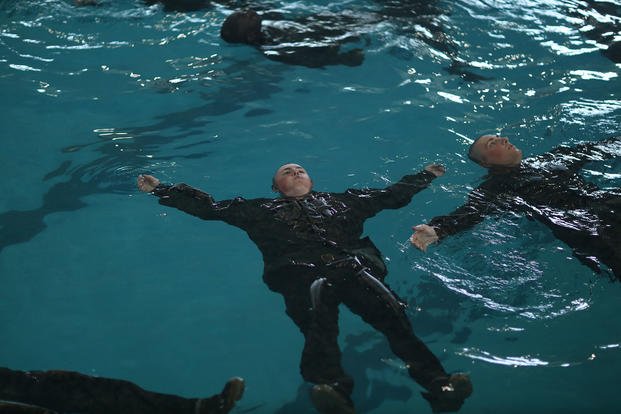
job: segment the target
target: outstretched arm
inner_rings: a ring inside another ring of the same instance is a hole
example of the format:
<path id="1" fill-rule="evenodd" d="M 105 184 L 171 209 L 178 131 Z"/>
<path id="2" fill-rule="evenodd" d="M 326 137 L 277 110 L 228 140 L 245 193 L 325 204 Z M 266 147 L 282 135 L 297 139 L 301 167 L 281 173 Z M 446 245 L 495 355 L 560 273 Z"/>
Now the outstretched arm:
<path id="1" fill-rule="evenodd" d="M 436 178 L 444 175 L 445 171 L 444 165 L 436 164 L 431 164 L 424 167 L 423 171 L 413 175 L 407 175 L 402 177 L 400 181 L 388 187 L 377 194 L 377 200 L 383 205 L 382 208 L 394 209 L 403 207 L 409 203 L 414 195 L 423 190 Z"/>
<path id="2" fill-rule="evenodd" d="M 556 158 L 560 156 L 560 160 L 571 172 L 575 172 L 581 168 L 587 163 L 593 161 L 599 161 L 621 156 L 621 137 L 614 137 L 601 141 L 589 142 L 580 144 L 571 147 L 567 146 L 559 146 L 548 153 L 543 155 L 544 159 L 547 155 Z"/>
<path id="3" fill-rule="evenodd" d="M 487 195 L 485 191 L 479 188 L 475 190 L 470 194 L 467 202 L 449 214 L 444 216 L 436 216 L 427 224 L 421 224 L 413 227 L 414 232 L 410 238 L 410 242 L 416 247 L 425 252 L 427 247 L 445 237 L 471 228 L 483 221 L 486 216 L 497 212 L 493 198 Z"/>
<path id="4" fill-rule="evenodd" d="M 240 199 L 217 202 L 209 194 L 184 184 L 168 185 L 163 184 L 155 176 L 146 175 L 139 175 L 137 179 L 137 185 L 140 190 L 144 192 L 149 192 L 158 197 L 160 204 L 176 208 L 187 213 L 206 220 L 223 220 L 232 223 L 239 214 L 232 214 L 234 209 L 228 208 L 234 205 L 240 205 L 242 200 Z"/>
<path id="5" fill-rule="evenodd" d="M 383 189 L 349 189 L 346 194 L 351 195 L 361 202 L 359 207 L 366 212 L 366 216 L 370 217 L 376 214 L 383 209 L 397 209 L 403 207 L 409 203 L 414 195 L 426 188 L 436 178 L 443 175 L 445 171 L 444 166 L 437 164 L 429 164 L 420 173 L 403 176 L 398 182 Z"/>

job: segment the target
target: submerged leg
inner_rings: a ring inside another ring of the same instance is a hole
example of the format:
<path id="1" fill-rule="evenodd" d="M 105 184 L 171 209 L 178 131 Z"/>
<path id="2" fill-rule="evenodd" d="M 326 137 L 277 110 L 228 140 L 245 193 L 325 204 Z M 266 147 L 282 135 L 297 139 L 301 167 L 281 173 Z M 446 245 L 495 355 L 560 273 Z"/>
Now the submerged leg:
<path id="1" fill-rule="evenodd" d="M 297 278 L 297 283 L 282 284 L 278 292 L 282 294 L 285 301 L 286 313 L 298 327 L 304 336 L 305 341 L 300 364 L 300 369 L 302 376 L 306 381 L 316 384 L 335 384 L 338 389 L 346 395 L 351 394 L 353 383 L 350 377 L 346 375 L 341 365 L 341 353 L 338 343 L 338 303 L 332 295 L 327 295 L 329 290 L 316 275 L 311 278 L 300 272 L 289 275 L 289 280 Z M 313 306 L 313 300 L 321 300 L 321 306 Z"/>
<path id="2" fill-rule="evenodd" d="M 195 407 L 195 414 L 222 414 L 229 413 L 235 405 L 235 403 L 242 398 L 245 388 L 245 383 L 243 379 L 239 377 L 233 377 L 227 381 L 221 393 L 208 398 L 200 399 L 196 400 Z"/>
<path id="3" fill-rule="evenodd" d="M 311 391 L 311 400 L 319 412 L 323 414 L 354 414 L 353 402 L 350 396 L 353 389 L 353 380 L 344 371 L 341 365 L 341 353 L 338 343 L 338 302 L 331 292 L 331 286 L 326 278 L 321 278 L 314 281 L 309 290 L 311 305 L 311 322 L 305 336 L 306 338 L 301 365 L 304 378 L 316 384 Z"/>
<path id="4" fill-rule="evenodd" d="M 107 414 L 113 412 L 117 414 L 151 414 L 182 413 L 219 414 L 228 413 L 243 392 L 243 380 L 236 378 L 229 380 L 222 393 L 218 394 L 206 399 L 187 398 L 147 391 L 128 381 L 88 376 L 76 372 L 66 371 L 16 371 L 0 367 L 0 399 L 32 404 L 61 412 L 77 412 L 87 414 Z"/>
<path id="5" fill-rule="evenodd" d="M 0 413 L 5 414 L 58 414 L 57 412 L 41 407 L 33 405 L 13 402 L 9 401 L 0 401 Z"/>
<path id="6" fill-rule="evenodd" d="M 439 360 L 431 351 L 415 334 L 405 312 L 405 306 L 391 290 L 367 271 L 363 270 L 359 273 L 359 277 L 348 281 L 339 287 L 339 293 L 344 303 L 355 313 L 361 316 L 363 320 L 385 335 L 393 352 L 406 363 L 410 377 L 428 391 L 422 395 L 431 403 L 433 411 L 456 411 L 462 405 L 464 400 L 471 394 L 472 388 L 468 377 L 463 374 L 459 376 L 450 376 L 444 369 Z"/>

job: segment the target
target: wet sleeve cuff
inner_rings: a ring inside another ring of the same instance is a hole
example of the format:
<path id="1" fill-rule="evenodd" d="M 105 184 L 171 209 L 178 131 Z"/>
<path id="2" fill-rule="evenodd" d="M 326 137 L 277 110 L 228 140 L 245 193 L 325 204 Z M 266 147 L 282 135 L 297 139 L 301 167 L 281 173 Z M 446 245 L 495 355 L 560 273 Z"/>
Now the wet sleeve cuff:
<path id="1" fill-rule="evenodd" d="M 162 197 L 168 195 L 173 185 L 169 184 L 163 184 L 161 183 L 151 191 L 152 194 L 158 197 Z"/>

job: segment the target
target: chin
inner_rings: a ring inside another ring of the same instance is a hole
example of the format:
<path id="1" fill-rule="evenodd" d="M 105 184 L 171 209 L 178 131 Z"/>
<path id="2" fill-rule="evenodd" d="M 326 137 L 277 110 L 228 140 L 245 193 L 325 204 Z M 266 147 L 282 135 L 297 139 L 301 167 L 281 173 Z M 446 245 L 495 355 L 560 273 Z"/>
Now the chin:
<path id="1" fill-rule="evenodd" d="M 300 189 L 295 188 L 297 189 L 292 189 L 282 194 L 287 197 L 294 197 L 292 198 L 302 197 L 310 193 L 310 190 Z"/>

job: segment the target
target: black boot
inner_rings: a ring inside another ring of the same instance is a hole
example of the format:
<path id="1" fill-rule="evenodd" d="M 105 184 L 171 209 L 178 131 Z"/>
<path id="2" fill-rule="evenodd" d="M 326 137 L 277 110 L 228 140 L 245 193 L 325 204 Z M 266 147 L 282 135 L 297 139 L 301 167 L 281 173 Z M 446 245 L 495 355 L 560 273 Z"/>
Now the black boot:
<path id="1" fill-rule="evenodd" d="M 333 386 L 326 384 L 316 384 L 311 391 L 311 399 L 316 409 L 322 414 L 355 414 L 353 403 L 349 397 L 341 393 Z"/>
<path id="2" fill-rule="evenodd" d="M 439 378 L 433 381 L 429 388 L 429 392 L 424 392 L 420 394 L 429 402 L 434 413 L 443 412 L 454 412 L 459 410 L 466 399 L 471 395 L 473 390 L 471 382 L 467 374 L 461 373 L 456 373 L 444 378 Z"/>

